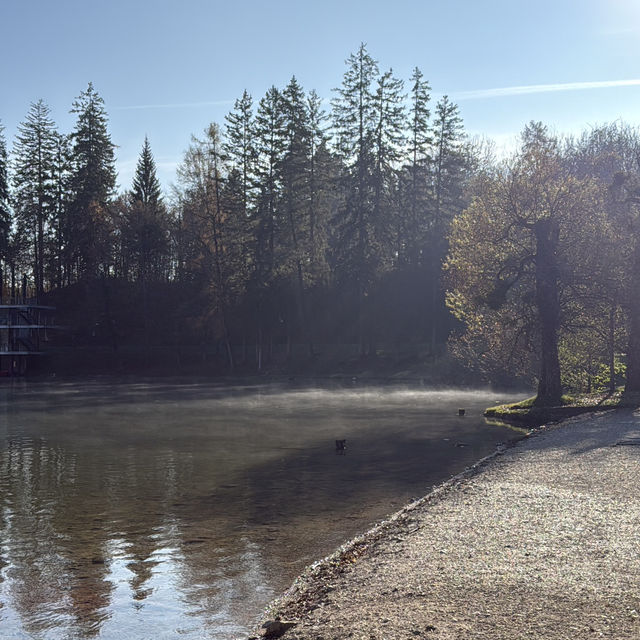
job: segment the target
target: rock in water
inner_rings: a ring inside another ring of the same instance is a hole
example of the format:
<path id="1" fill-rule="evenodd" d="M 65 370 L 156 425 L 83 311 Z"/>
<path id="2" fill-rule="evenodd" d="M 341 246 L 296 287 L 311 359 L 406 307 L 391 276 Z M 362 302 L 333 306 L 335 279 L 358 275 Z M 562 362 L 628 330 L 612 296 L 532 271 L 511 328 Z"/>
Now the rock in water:
<path id="1" fill-rule="evenodd" d="M 297 625 L 295 622 L 277 620 L 274 620 L 265 622 L 262 626 L 260 632 L 261 637 L 266 638 L 273 639 L 281 637 L 287 630 Z"/>

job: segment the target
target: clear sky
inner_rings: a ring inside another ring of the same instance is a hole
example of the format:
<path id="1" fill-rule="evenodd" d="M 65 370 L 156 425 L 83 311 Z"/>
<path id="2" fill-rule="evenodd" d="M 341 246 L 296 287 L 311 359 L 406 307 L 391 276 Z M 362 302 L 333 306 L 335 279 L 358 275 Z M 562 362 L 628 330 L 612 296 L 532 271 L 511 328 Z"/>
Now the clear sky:
<path id="1" fill-rule="evenodd" d="M 0 116 L 10 148 L 18 123 L 24 119 L 31 103 L 43 97 L 61 131 L 71 132 L 75 118 L 68 113 L 72 101 L 91 82 L 106 102 L 111 136 L 117 146 L 119 187 L 128 189 L 145 134 L 149 137 L 164 188 L 168 188 L 192 134 L 199 134 L 212 120 L 220 123 L 246 87 L 256 102 L 272 84 L 282 88 L 294 74 L 306 89 L 314 89 L 324 98 L 330 99 L 345 70 L 345 60 L 363 41 L 383 71 L 389 68 L 406 80 L 417 65 L 432 85 L 434 101 L 445 92 L 458 103 L 468 132 L 494 138 L 499 145 L 511 146 L 522 127 L 531 119 L 541 120 L 563 134 L 620 118 L 640 126 L 640 0 L 243 0 L 0 0 Z"/>

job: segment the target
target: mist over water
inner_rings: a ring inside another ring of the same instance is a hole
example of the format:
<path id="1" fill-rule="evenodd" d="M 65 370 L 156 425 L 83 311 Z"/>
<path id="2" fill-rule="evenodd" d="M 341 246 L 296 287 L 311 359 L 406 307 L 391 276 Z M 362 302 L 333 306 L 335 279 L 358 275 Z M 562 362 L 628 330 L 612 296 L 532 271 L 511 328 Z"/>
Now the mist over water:
<path id="1" fill-rule="evenodd" d="M 266 603 L 283 591 L 306 565 L 334 550 L 338 545 L 495 449 L 496 444 L 520 436 L 509 429 L 488 425 L 481 416 L 485 407 L 510 397 L 486 391 L 430 390 L 403 388 L 306 388 L 195 383 L 137 382 L 35 383 L 8 381 L 0 386 L 0 638 L 31 639 L 103 638 L 110 639 L 237 637 L 253 626 Z M 346 455 L 336 455 L 335 439 L 347 439 Z M 464 418 L 457 415 L 458 407 L 467 409 Z"/>

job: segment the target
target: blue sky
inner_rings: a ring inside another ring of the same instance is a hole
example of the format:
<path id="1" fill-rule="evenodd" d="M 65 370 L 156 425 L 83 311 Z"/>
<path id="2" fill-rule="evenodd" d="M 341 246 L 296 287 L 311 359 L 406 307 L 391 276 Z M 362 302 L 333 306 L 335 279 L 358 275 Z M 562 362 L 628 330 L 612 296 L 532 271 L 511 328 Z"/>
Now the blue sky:
<path id="1" fill-rule="evenodd" d="M 199 134 L 212 120 L 220 123 L 245 88 L 258 100 L 272 84 L 282 88 L 294 74 L 306 89 L 315 89 L 323 98 L 331 98 L 345 71 L 345 60 L 363 41 L 384 70 L 392 67 L 395 74 L 408 80 L 412 69 L 418 65 L 432 85 L 434 100 L 446 92 L 458 103 L 468 132 L 494 138 L 499 146 L 512 146 L 518 133 L 530 119 L 542 120 L 561 134 L 621 118 L 640 126 L 640 0 L 541 0 L 537 2 L 513 0 L 377 0 L 271 1 L 244 0 L 0 0 L 0 117 L 10 148 L 18 123 L 24 119 L 31 103 L 42 97 L 52 109 L 52 116 L 62 131 L 71 131 L 75 119 L 68 112 L 72 102 L 91 80 L 105 101 L 111 135 L 117 149 L 120 188 L 128 188 L 145 134 L 149 136 L 163 186 L 167 190 L 192 134 Z"/>

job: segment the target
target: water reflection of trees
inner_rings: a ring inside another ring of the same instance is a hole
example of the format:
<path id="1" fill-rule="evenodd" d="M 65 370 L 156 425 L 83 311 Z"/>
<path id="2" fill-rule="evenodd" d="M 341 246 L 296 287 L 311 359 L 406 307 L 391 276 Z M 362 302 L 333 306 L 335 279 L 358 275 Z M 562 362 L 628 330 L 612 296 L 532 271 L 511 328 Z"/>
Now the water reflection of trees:
<path id="1" fill-rule="evenodd" d="M 70 443 L 54 443 L 48 438 L 10 437 L 0 452 L 0 478 L 2 493 L 0 536 L 3 544 L 0 562 L 6 566 L 0 575 L 3 604 L 17 611 L 24 632 L 39 638 L 45 631 L 64 627 L 70 637 L 95 637 L 112 617 L 124 614 L 113 610 L 114 592 L 123 576 L 113 576 L 113 566 L 125 563 L 130 602 L 137 604 L 139 615 L 144 615 L 144 603 L 154 597 L 154 590 L 162 590 L 162 580 L 171 582 L 172 593 L 163 596 L 180 602 L 167 607 L 177 615 L 196 614 L 204 626 L 208 617 L 216 629 L 246 616 L 245 603 L 257 598 L 260 606 L 273 594 L 255 594 L 256 584 L 262 584 L 260 549 L 243 534 L 243 500 L 233 500 L 235 515 L 225 507 L 225 501 L 211 500 L 217 483 L 226 486 L 204 463 L 194 463 L 193 454 L 165 448 L 150 449 L 137 447 L 73 449 Z M 155 578 L 158 573 L 169 571 L 173 574 Z M 155 624 L 168 624 L 166 619 Z"/>
<path id="2" fill-rule="evenodd" d="M 114 586 L 109 579 L 109 542 L 119 535 L 127 540 L 133 567 L 132 589 L 140 596 L 145 582 L 150 578 L 151 565 L 146 562 L 162 541 L 153 535 L 167 517 L 161 508 L 153 508 L 159 498 L 170 501 L 173 488 L 165 468 L 149 468 L 148 463 L 138 472 L 132 462 L 116 469 L 111 458 L 102 451 L 73 452 L 62 447 L 50 445 L 44 438 L 12 438 L 0 454 L 0 471 L 3 497 L 1 531 L 5 551 L 4 592 L 9 595 L 27 633 L 36 634 L 49 626 L 58 626 L 63 618 L 83 636 L 95 635 L 109 615 L 110 599 Z M 149 482 L 149 474 L 163 480 L 162 484 Z"/>
<path id="3" fill-rule="evenodd" d="M 442 448 L 453 446 L 426 442 L 422 430 L 390 437 L 383 404 L 364 410 L 371 400 L 362 401 L 349 425 L 350 448 L 345 456 L 336 456 L 332 446 L 343 405 L 351 406 L 355 398 L 337 400 L 327 409 L 307 398 L 279 401 L 269 396 L 267 405 L 254 398 L 246 410 L 246 398 L 218 403 L 206 398 L 172 405 L 170 393 L 158 403 L 146 402 L 140 389 L 132 396 L 101 399 L 97 391 L 74 402 L 66 391 L 49 405 L 42 391 L 31 410 L 23 399 L 16 405 L 0 397 L 0 447 L 0 564 L 0 605 L 6 605 L 0 620 L 0 637 L 10 609 L 18 613 L 23 632 L 34 637 L 120 637 L 123 628 L 133 637 L 152 637 L 155 630 L 180 629 L 183 637 L 199 638 L 208 630 L 216 637 L 242 635 L 232 621 L 247 620 L 250 611 L 258 612 L 276 590 L 284 588 L 305 563 L 328 551 L 372 521 L 394 510 L 390 497 L 400 500 L 424 488 L 425 468 L 433 465 L 446 474 L 461 468 Z M 479 456 L 471 446 L 457 451 L 474 460 Z M 392 419 L 406 421 L 395 407 Z"/>

